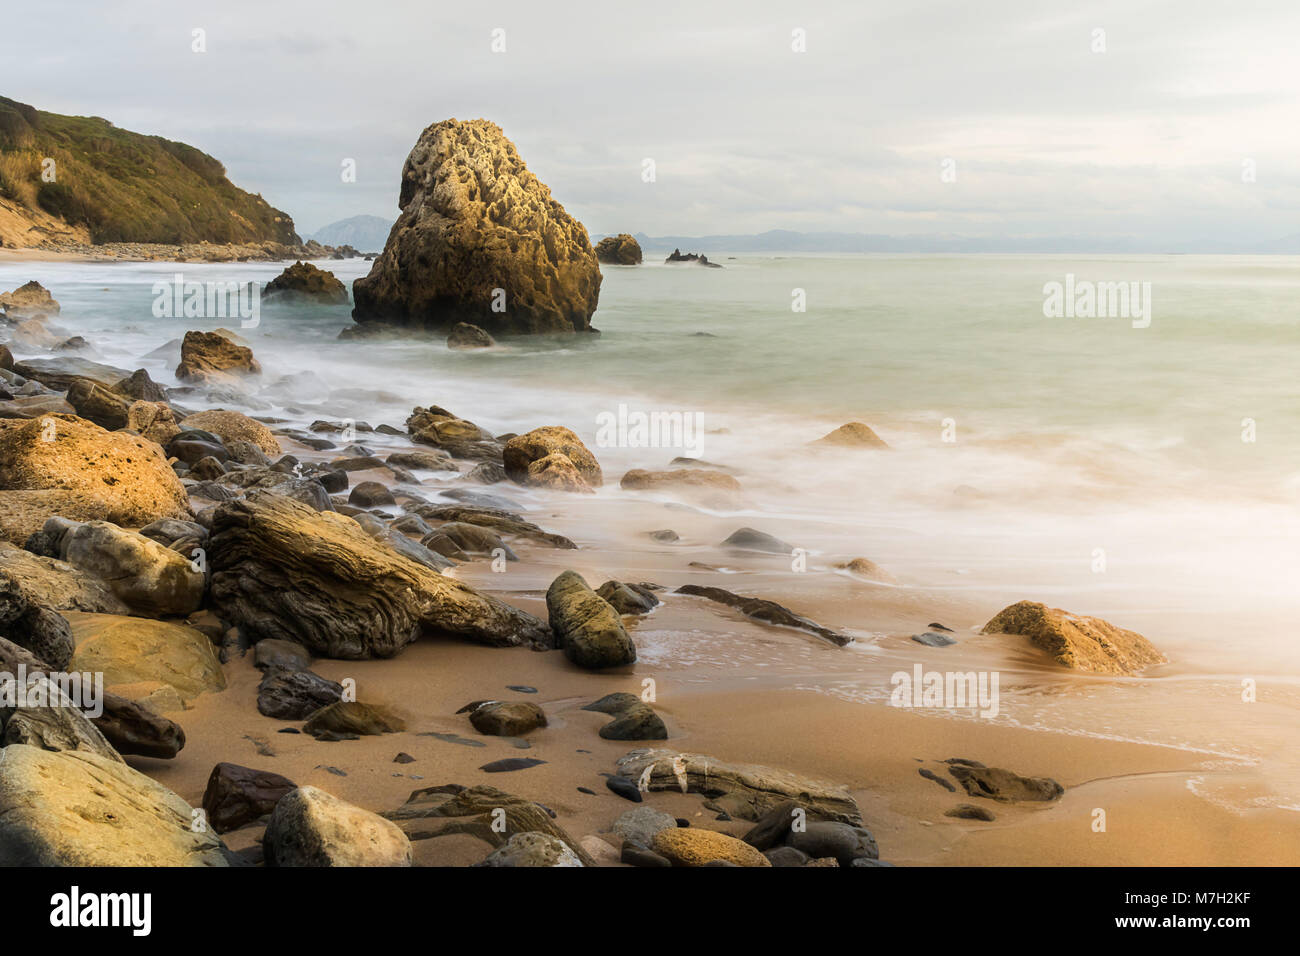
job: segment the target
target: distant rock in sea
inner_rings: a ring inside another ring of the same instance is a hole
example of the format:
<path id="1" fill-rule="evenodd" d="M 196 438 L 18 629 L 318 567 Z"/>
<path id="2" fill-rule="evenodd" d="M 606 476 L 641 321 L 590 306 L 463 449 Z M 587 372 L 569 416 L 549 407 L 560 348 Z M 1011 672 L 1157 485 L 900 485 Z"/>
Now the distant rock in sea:
<path id="1" fill-rule="evenodd" d="M 262 291 L 263 298 L 289 302 L 302 301 L 320 304 L 346 304 L 349 300 L 346 286 L 331 273 L 306 262 L 297 261 L 266 284 Z"/>
<path id="2" fill-rule="evenodd" d="M 682 254 L 679 249 L 674 249 L 673 253 L 665 259 L 665 263 L 692 263 L 711 268 L 724 268 L 719 264 L 710 262 L 705 255 L 692 253 Z"/>
<path id="3" fill-rule="evenodd" d="M 370 274 L 354 281 L 354 319 L 360 323 L 382 323 L 409 328 L 444 329 L 463 321 L 495 335 L 588 331 L 599 297 L 601 273 L 585 228 L 551 197 L 550 190 L 528 170 L 514 146 L 497 125 L 482 119 L 463 122 L 452 119 L 431 125 L 423 133 L 404 165 L 399 203 L 402 212 Z"/>
<path id="4" fill-rule="evenodd" d="M 602 263 L 624 265 L 636 265 L 641 264 L 643 260 L 641 247 L 635 238 L 629 234 L 620 234 L 616 236 L 608 236 L 600 240 L 595 247 L 595 251 L 598 261 Z"/>

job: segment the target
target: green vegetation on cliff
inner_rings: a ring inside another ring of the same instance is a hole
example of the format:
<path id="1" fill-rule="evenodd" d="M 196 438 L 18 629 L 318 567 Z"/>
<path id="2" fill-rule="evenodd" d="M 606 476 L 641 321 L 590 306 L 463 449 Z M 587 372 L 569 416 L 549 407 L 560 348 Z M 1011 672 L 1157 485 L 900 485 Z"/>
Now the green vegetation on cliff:
<path id="1" fill-rule="evenodd" d="M 39 210 L 62 219 L 71 226 L 85 226 L 94 243 L 121 242 L 183 243 L 187 242 L 244 243 L 267 241 L 295 244 L 299 241 L 291 218 L 258 196 L 244 191 L 231 184 L 220 161 L 186 144 L 123 130 L 102 118 L 66 116 L 42 111 L 0 96 L 0 197 L 33 212 Z M 53 181 L 42 175 L 53 159 Z"/>

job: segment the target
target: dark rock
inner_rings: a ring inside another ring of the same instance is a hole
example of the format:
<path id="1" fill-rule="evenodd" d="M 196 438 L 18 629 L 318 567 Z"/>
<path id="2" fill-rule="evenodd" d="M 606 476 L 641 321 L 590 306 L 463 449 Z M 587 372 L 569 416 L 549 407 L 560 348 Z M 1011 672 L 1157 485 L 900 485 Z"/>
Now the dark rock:
<path id="1" fill-rule="evenodd" d="M 913 635 L 910 639 L 925 646 L 934 647 L 941 647 L 950 646 L 957 643 L 955 640 L 943 634 L 936 632 L 927 632 L 921 634 Z"/>
<path id="2" fill-rule="evenodd" d="M 641 615 L 649 612 L 661 602 L 649 589 L 637 584 L 629 584 L 614 580 L 610 580 L 601 585 L 595 592 L 605 600 L 621 615 Z"/>
<path id="3" fill-rule="evenodd" d="M 103 698 L 103 713 L 98 717 L 90 718 L 93 724 L 118 753 L 124 756 L 143 756 L 161 759 L 173 759 L 185 745 L 186 739 L 183 729 L 175 722 L 154 712 L 135 701 L 105 691 Z"/>
<path id="4" fill-rule="evenodd" d="M 752 550 L 770 553 L 790 554 L 795 550 L 793 546 L 769 534 L 745 527 L 734 532 L 721 542 L 719 546 L 748 550 Z"/>
<path id="5" fill-rule="evenodd" d="M 471 710 L 469 716 L 470 722 L 479 733 L 495 736 L 521 736 L 539 727 L 547 726 L 547 718 L 541 708 L 535 704 L 527 702 L 488 701 Z"/>
<path id="6" fill-rule="evenodd" d="M 479 769 L 488 773 L 510 772 L 529 768 L 546 763 L 545 761 L 533 758 L 506 758 L 483 765 Z"/>
<path id="7" fill-rule="evenodd" d="M 379 482 L 371 481 L 366 481 L 358 484 L 353 488 L 349 498 L 349 503 L 357 507 L 366 508 L 373 508 L 397 504 L 390 490 Z"/>
<path id="8" fill-rule="evenodd" d="M 643 797 L 636 783 L 626 778 L 615 776 L 606 776 L 606 785 L 609 790 L 619 796 L 632 802 L 639 803 L 643 802 Z"/>
<path id="9" fill-rule="evenodd" d="M 1054 779 L 1042 777 L 1025 777 L 1003 768 L 974 767 L 957 764 L 949 766 L 949 773 L 959 782 L 969 795 L 1004 802 L 1028 801 L 1047 802 L 1059 799 L 1065 788 Z"/>
<path id="10" fill-rule="evenodd" d="M 946 811 L 945 816 L 961 819 L 966 819 L 991 822 L 996 819 L 994 814 L 987 809 L 969 804 L 961 804 Z"/>
<path id="11" fill-rule="evenodd" d="M 304 732 L 320 739 L 331 734 L 375 735 L 405 731 L 405 723 L 382 708 L 358 702 L 338 701 L 320 709 L 311 715 L 303 727 Z"/>
<path id="12" fill-rule="evenodd" d="M 462 350 L 495 347 L 496 343 L 492 336 L 478 326 L 463 322 L 459 322 L 451 327 L 446 342 L 449 349 Z"/>
<path id="13" fill-rule="evenodd" d="M 306 262 L 298 261 L 266 284 L 262 291 L 262 297 L 269 301 L 299 301 L 327 305 L 345 305 L 349 303 L 349 297 L 345 285 L 331 273 Z"/>
<path id="14" fill-rule="evenodd" d="M 774 602 L 764 599 L 743 596 L 718 588 L 695 585 L 685 585 L 678 588 L 676 593 L 700 596 L 736 609 L 747 616 L 768 624 L 799 629 L 823 638 L 839 646 L 844 646 L 852 642 L 853 638 L 822 626 Z"/>
<path id="15" fill-rule="evenodd" d="M 280 799 L 297 787 L 293 782 L 279 774 L 223 762 L 213 767 L 201 803 L 212 828 L 218 833 L 225 833 L 258 821 L 271 813 Z"/>
<path id="16" fill-rule="evenodd" d="M 267 670 L 259 685 L 257 704 L 259 712 L 268 717 L 284 720 L 305 720 L 323 708 L 341 700 L 343 692 L 342 685 L 322 677 L 304 668 L 293 670 L 285 670 L 274 667 Z M 290 642 L 276 642 L 284 645 Z"/>

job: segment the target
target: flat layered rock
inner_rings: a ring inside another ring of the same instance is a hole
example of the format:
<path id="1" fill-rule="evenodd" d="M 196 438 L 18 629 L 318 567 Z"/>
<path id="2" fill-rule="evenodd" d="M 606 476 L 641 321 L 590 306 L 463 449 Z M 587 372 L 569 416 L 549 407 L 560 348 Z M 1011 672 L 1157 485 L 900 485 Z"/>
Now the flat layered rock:
<path id="1" fill-rule="evenodd" d="M 675 593 L 702 597 L 738 610 L 746 616 L 768 624 L 802 630 L 827 640 L 839 646 L 845 646 L 853 641 L 852 637 L 822 626 L 770 600 L 739 595 L 721 588 L 696 585 L 682 585 Z"/>
<path id="2" fill-rule="evenodd" d="M 330 520 L 307 506 L 276 494 L 260 491 L 217 507 L 209 547 L 213 602 L 224 618 L 238 624 L 254 641 L 270 638 L 294 641 L 320 656 L 348 659 L 392 656 L 421 634 L 453 636 L 492 646 L 515 646 L 532 642 L 550 643 L 547 627 L 541 620 L 404 556 L 370 536 L 353 522 Z"/>
<path id="3" fill-rule="evenodd" d="M 672 791 L 701 794 L 710 798 L 709 806 L 725 811 L 734 818 L 753 821 L 786 801 L 792 801 L 805 809 L 809 818 L 837 821 L 857 826 L 862 823 L 860 810 L 846 788 L 779 769 L 727 762 L 710 756 L 663 749 L 638 749 L 626 754 L 617 761 L 617 775 L 644 791 Z"/>

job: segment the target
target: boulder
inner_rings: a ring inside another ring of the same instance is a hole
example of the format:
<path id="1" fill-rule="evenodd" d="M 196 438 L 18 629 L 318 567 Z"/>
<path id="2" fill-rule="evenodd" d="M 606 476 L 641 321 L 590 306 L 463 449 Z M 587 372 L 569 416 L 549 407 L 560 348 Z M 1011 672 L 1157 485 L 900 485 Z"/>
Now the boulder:
<path id="1" fill-rule="evenodd" d="M 524 520 L 517 514 L 503 509 L 472 505 L 408 505 L 409 510 L 428 521 L 459 522 L 492 529 L 498 533 L 518 536 L 559 549 L 576 549 L 577 545 L 565 536 L 545 531 L 537 525 Z"/>
<path id="2" fill-rule="evenodd" d="M 105 521 L 88 521 L 71 530 L 62 538 L 62 556 L 70 565 L 104 581 L 119 599 L 138 613 L 154 616 L 184 616 L 199 608 L 207 585 L 205 572 L 195 569 L 188 555 L 183 555 L 139 533 L 125 530 Z"/>
<path id="3" fill-rule="evenodd" d="M 260 714 L 274 719 L 287 720 L 305 720 L 321 709 L 342 699 L 343 689 L 341 684 L 322 677 L 307 669 L 286 670 L 274 667 L 267 669 L 258 687 L 257 707 Z M 273 644 L 288 645 L 285 641 L 264 640 L 257 645 L 259 649 L 264 645 Z"/>
<path id="4" fill-rule="evenodd" d="M 120 757 L 84 711 L 96 702 L 82 692 L 80 700 L 70 698 L 43 673 L 33 675 L 28 673 L 23 704 L 0 702 L 0 746 L 6 747 L 17 744 L 31 746 L 50 751 L 78 751 L 94 753 L 112 761 L 121 761 Z M 2 679 L 7 682 L 15 679 L 12 674 L 5 674 Z"/>
<path id="5" fill-rule="evenodd" d="M 75 646 L 71 667 L 76 671 L 102 673 L 107 687 L 119 687 L 123 685 L 160 684 L 173 689 L 186 703 L 204 692 L 218 692 L 226 687 L 225 677 L 212 642 L 198 630 L 182 625 L 142 618 L 66 611 Z"/>
<path id="6" fill-rule="evenodd" d="M 434 528 L 421 540 L 421 544 L 441 554 L 449 554 L 439 546 L 445 541 L 463 555 L 490 555 L 499 550 L 503 553 L 508 561 L 517 561 L 518 557 L 502 540 L 499 535 L 487 528 L 463 522 L 451 521 Z"/>
<path id="7" fill-rule="evenodd" d="M 615 236 L 607 236 L 599 241 L 595 247 L 595 254 L 599 263 L 625 265 L 636 265 L 641 264 L 643 260 L 641 247 L 635 238 L 629 234 L 619 234 Z"/>
<path id="8" fill-rule="evenodd" d="M 0 542 L 0 582 L 12 581 L 26 601 L 58 611 L 80 611 L 110 614 L 129 614 L 129 609 L 102 580 L 54 557 L 39 556 L 5 542 Z M 54 546 L 60 548 L 62 538 L 60 534 Z"/>
<path id="9" fill-rule="evenodd" d="M 180 362 L 175 371 L 176 377 L 182 381 L 201 384 L 238 385 L 244 375 L 260 375 L 261 369 L 250 348 L 238 344 L 219 332 L 206 332 L 190 330 L 186 332 L 182 341 Z"/>
<path id="10" fill-rule="evenodd" d="M 863 827 L 836 821 L 809 821 L 800 829 L 791 829 L 786 838 L 786 844 L 814 859 L 834 858 L 841 866 L 851 866 L 857 858 L 879 859 L 878 847 L 871 833 Z"/>
<path id="11" fill-rule="evenodd" d="M 539 472 L 534 472 L 531 467 L 535 463 L 556 455 L 567 459 L 585 484 L 593 488 L 603 485 L 603 475 L 598 461 L 570 429 L 560 426 L 545 426 L 511 438 L 504 447 L 502 454 L 505 471 L 510 479 L 521 484 L 544 483 L 547 479 Z"/>
<path id="12" fill-rule="evenodd" d="M 115 430 L 128 427 L 130 400 L 89 379 L 77 379 L 66 392 L 66 400 L 75 410 L 78 416 L 108 430 Z"/>
<path id="13" fill-rule="evenodd" d="M 617 611 L 591 589 L 577 572 L 570 570 L 559 575 L 549 587 L 546 597 L 550 625 L 559 646 L 571 662 L 586 669 L 599 669 L 630 664 L 636 661 L 636 647 L 623 626 Z"/>
<path id="14" fill-rule="evenodd" d="M 560 491 L 580 493 L 594 493 L 575 464 L 564 454 L 555 453 L 534 461 L 528 465 L 525 483 L 532 486 Z"/>
<path id="15" fill-rule="evenodd" d="M 368 509 L 396 505 L 396 501 L 391 491 L 382 483 L 375 481 L 364 481 L 357 484 L 352 490 L 347 502 L 355 507 Z"/>
<path id="16" fill-rule="evenodd" d="M 256 822 L 272 813 L 280 799 L 296 789 L 296 785 L 287 778 L 269 771 L 259 770 L 225 762 L 215 765 L 209 777 L 201 804 L 213 829 L 218 833 L 225 833 Z"/>
<path id="17" fill-rule="evenodd" d="M 383 708 L 354 701 L 339 700 L 319 709 L 309 717 L 303 727 L 303 732 L 318 737 L 337 737 L 345 735 L 367 736 L 401 732 L 406 729 L 403 721 Z"/>
<path id="18" fill-rule="evenodd" d="M 172 759 L 184 748 L 186 740 L 183 729 L 175 722 L 158 714 L 143 704 L 105 691 L 102 714 L 90 720 L 116 752 L 124 756 L 144 756 L 161 759 Z"/>
<path id="19" fill-rule="evenodd" d="M 680 468 L 667 470 L 653 471 L 642 469 L 631 469 L 623 477 L 619 485 L 626 490 L 681 491 L 696 494 L 715 492 L 731 495 L 741 493 L 741 484 L 732 476 L 716 470 L 696 468 Z"/>
<path id="20" fill-rule="evenodd" d="M 667 729 L 659 715 L 647 704 L 635 695 L 624 693 L 614 693 L 585 706 L 581 709 L 614 715 L 615 719 L 602 727 L 598 733 L 603 739 L 635 741 L 640 740 L 657 740 L 668 739 Z"/>
<path id="21" fill-rule="evenodd" d="M 387 465 L 411 469 L 438 471 L 456 471 L 457 469 L 449 454 L 444 451 L 433 452 L 417 450 L 406 452 L 397 452 L 389 455 L 384 461 Z"/>
<path id="22" fill-rule="evenodd" d="M 487 735 L 519 737 L 537 728 L 547 726 L 547 718 L 542 709 L 536 704 L 529 702 L 488 701 L 481 703 L 468 713 L 470 722 L 479 733 Z"/>
<path id="23" fill-rule="evenodd" d="M 61 310 L 60 306 L 47 289 L 34 279 L 12 291 L 0 293 L 0 307 L 9 318 L 43 315 L 57 315 Z"/>
<path id="24" fill-rule="evenodd" d="M 860 422 L 851 422 L 836 429 L 812 443 L 815 444 L 851 448 L 867 448 L 886 449 L 890 447 L 868 426 Z"/>
<path id="25" fill-rule="evenodd" d="M 282 451 L 279 441 L 266 425 L 236 411 L 217 409 L 197 413 L 184 418 L 179 425 L 186 430 L 202 430 L 212 433 L 226 443 L 237 440 L 249 441 L 267 455 L 279 455 Z"/>
<path id="26" fill-rule="evenodd" d="M 1043 777 L 1026 777 L 1006 769 L 987 767 L 971 761 L 949 763 L 949 773 L 959 782 L 969 795 L 1004 802 L 1050 802 L 1059 799 L 1066 789 L 1054 779 Z"/>
<path id="27" fill-rule="evenodd" d="M 417 563 L 370 537 L 356 524 L 330 521 L 305 505 L 276 494 L 256 490 L 247 497 L 219 505 L 213 517 L 213 532 L 209 542 L 213 602 L 224 618 L 235 623 L 254 641 L 271 638 L 295 641 L 318 655 L 346 659 L 392 656 L 422 633 L 452 635 L 496 647 L 549 641 L 545 624 L 535 617 Z"/>
<path id="28" fill-rule="evenodd" d="M 302 786 L 281 796 L 276 803 L 263 838 L 263 844 L 267 865 L 280 867 L 393 866 L 411 866 L 412 853 L 409 841 L 399 827 L 377 815 L 311 786 Z"/>
<path id="29" fill-rule="evenodd" d="M 0 861 L 9 866 L 146 867 L 185 866 L 230 866 L 239 862 L 209 828 L 193 828 L 193 809 L 176 794 L 121 762 L 83 751 L 52 752 L 17 744 L 0 749 Z"/>
<path id="30" fill-rule="evenodd" d="M 534 832 L 513 834 L 505 845 L 493 851 L 477 866 L 492 867 L 582 867 L 583 863 L 574 852 L 564 842 L 549 834 Z"/>
<path id="31" fill-rule="evenodd" d="M 770 867 L 771 863 L 762 853 L 739 839 L 724 834 L 695 827 L 683 828 L 665 828 L 654 834 L 650 849 L 667 859 L 675 866 L 702 866 L 719 859 L 743 867 Z"/>
<path id="32" fill-rule="evenodd" d="M 868 559 L 859 557 L 845 563 L 837 564 L 836 567 L 857 576 L 873 581 L 885 583 L 897 583 L 895 577 Z"/>
<path id="33" fill-rule="evenodd" d="M 767 533 L 748 527 L 743 527 L 734 532 L 721 542 L 718 546 L 743 550 L 749 550 L 790 555 L 795 547 Z"/>
<path id="34" fill-rule="evenodd" d="M 650 588 L 637 584 L 629 584 L 614 580 L 605 581 L 595 592 L 605 600 L 621 615 L 639 615 L 648 613 L 661 602 Z"/>
<path id="35" fill-rule="evenodd" d="M 181 430 L 175 419 L 175 414 L 171 407 L 160 402 L 138 400 L 133 402 L 128 406 L 126 428 L 139 433 L 142 437 L 165 447 Z"/>
<path id="36" fill-rule="evenodd" d="M 24 649 L 54 670 L 64 670 L 72 659 L 74 643 L 70 625 L 63 615 L 47 606 L 23 581 L 0 568 L 0 637 Z"/>
<path id="37" fill-rule="evenodd" d="M 125 527 L 139 527 L 162 518 L 191 518 L 185 490 L 158 446 L 148 440 L 120 432 L 110 432 L 74 416 L 54 415 L 31 421 L 0 421 L 0 513 L 5 537 L 18 544 L 54 514 L 77 520 L 103 519 Z"/>
<path id="38" fill-rule="evenodd" d="M 616 819 L 611 828 L 612 832 L 623 841 L 633 843 L 643 847 L 648 847 L 657 833 L 663 830 L 677 827 L 676 819 L 672 815 L 648 806 L 642 806 L 625 811 Z"/>
<path id="39" fill-rule="evenodd" d="M 1005 608 L 986 624 L 981 633 L 1019 635 L 1026 637 L 1030 643 L 1046 652 L 1051 659 L 1065 667 L 1094 673 L 1134 674 L 1153 664 L 1165 662 L 1167 658 L 1142 635 L 1116 626 L 1098 618 L 1079 616 L 1035 602 L 1023 601 Z"/>
<path id="40" fill-rule="evenodd" d="M 345 305 L 349 303 L 349 296 L 345 285 L 331 273 L 307 262 L 297 261 L 267 283 L 262 290 L 262 298 L 267 301 L 305 302 L 323 305 Z"/>
<path id="41" fill-rule="evenodd" d="M 440 448 L 452 457 L 475 460 L 500 461 L 501 446 L 490 433 L 471 422 L 457 417 L 443 408 L 432 406 L 428 408 L 416 407 L 405 423 L 409 434 L 415 442 Z"/>
<path id="42" fill-rule="evenodd" d="M 261 670 L 279 669 L 285 671 L 305 671 L 310 667 L 311 657 L 306 648 L 296 642 L 268 639 L 256 643 L 254 650 L 254 665 Z"/>
<path id="43" fill-rule="evenodd" d="M 451 327 L 446 340 L 447 348 L 455 350 L 462 350 L 494 347 L 496 343 L 491 335 L 478 326 L 463 322 L 459 322 Z"/>
<path id="44" fill-rule="evenodd" d="M 404 165 L 399 203 L 402 211 L 369 275 L 354 281 L 354 319 L 361 323 L 379 323 L 416 328 L 445 328 L 459 322 L 471 323 L 493 334 L 589 331 L 602 279 L 586 230 L 552 198 L 549 190 L 525 166 L 516 149 L 497 126 L 483 119 L 462 122 L 452 119 L 431 125 L 423 132 Z"/>
<path id="45" fill-rule="evenodd" d="M 166 403 L 168 398 L 166 389 L 161 385 L 153 381 L 146 369 L 141 368 L 136 370 L 126 377 L 121 379 L 111 386 L 111 391 L 133 401 L 144 401 L 154 403 Z"/>
<path id="46" fill-rule="evenodd" d="M 752 821 L 790 800 L 803 808 L 810 819 L 832 820 L 858 826 L 862 824 L 860 810 L 846 788 L 774 768 L 726 762 L 710 756 L 662 749 L 639 749 L 626 754 L 617 761 L 618 776 L 645 791 L 665 790 L 700 793 L 711 799 L 705 806 L 725 811 L 734 818 Z"/>
<path id="47" fill-rule="evenodd" d="M 87 378 L 104 387 L 112 388 L 130 375 L 126 370 L 74 356 L 65 356 L 45 359 L 30 359 L 15 363 L 13 371 L 30 380 L 34 380 L 51 389 L 66 392 L 78 379 Z"/>

